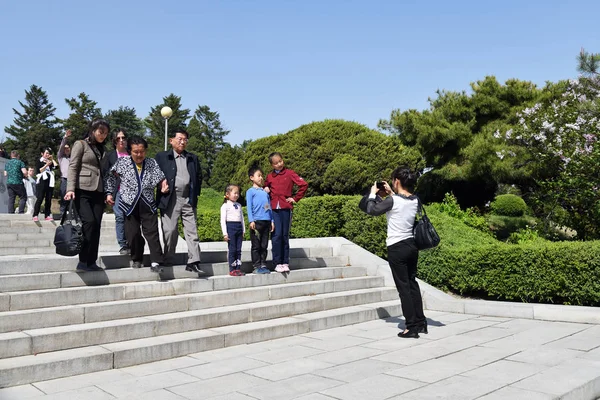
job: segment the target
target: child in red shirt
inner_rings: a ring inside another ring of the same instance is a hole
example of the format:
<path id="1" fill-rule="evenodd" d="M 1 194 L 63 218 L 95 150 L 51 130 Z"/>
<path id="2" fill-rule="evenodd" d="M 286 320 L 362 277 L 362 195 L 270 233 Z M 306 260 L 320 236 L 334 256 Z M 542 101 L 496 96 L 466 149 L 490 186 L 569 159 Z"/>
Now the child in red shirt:
<path id="1" fill-rule="evenodd" d="M 275 229 L 272 235 L 272 254 L 276 272 L 289 272 L 289 235 L 291 224 L 293 204 L 299 201 L 304 195 L 308 187 L 308 183 L 291 169 L 285 168 L 283 159 L 281 153 L 276 152 L 269 154 L 269 160 L 274 171 L 267 175 L 265 183 L 265 191 L 270 194 L 270 199 Z M 295 184 L 298 188 L 296 194 L 292 197 L 292 189 Z"/>

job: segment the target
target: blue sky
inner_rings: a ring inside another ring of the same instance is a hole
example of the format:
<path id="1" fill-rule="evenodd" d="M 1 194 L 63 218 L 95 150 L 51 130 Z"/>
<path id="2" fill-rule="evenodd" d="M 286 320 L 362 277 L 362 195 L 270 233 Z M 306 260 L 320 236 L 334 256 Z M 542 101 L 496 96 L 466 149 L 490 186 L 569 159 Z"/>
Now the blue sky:
<path id="1" fill-rule="evenodd" d="M 471 82 L 492 74 L 502 81 L 514 77 L 539 84 L 577 76 L 575 58 L 581 47 L 600 53 L 600 29 L 596 20 L 600 12 L 600 1 L 508 0 L 500 2 L 475 1 L 319 0 L 125 1 L 106 0 L 97 2 L 32 0 L 28 1 L 5 0 L 0 15 L 2 89 L 0 93 L 0 125 L 11 125 L 19 100 L 24 100 L 24 90 L 35 84 L 46 90 L 60 117 L 66 117 L 69 111 L 64 100 L 85 91 L 105 112 L 123 105 L 134 107 L 142 118 L 170 92 L 182 97 L 184 106 L 193 110 L 204 103 L 220 113 L 222 122 L 231 132 L 227 139 L 233 145 L 251 139 L 288 131 L 308 122 L 332 118 L 351 119 L 375 128 L 379 119 L 388 117 L 392 109 L 427 108 L 427 100 L 438 89 L 467 90 Z"/>

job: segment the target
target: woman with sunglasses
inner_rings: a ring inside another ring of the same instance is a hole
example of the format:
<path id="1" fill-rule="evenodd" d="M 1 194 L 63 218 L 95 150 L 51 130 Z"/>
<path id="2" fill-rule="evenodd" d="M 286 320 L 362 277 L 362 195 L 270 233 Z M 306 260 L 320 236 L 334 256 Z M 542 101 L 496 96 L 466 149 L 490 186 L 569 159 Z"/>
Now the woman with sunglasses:
<path id="1" fill-rule="evenodd" d="M 105 159 L 104 176 L 108 176 L 108 173 L 118 159 L 129 155 L 127 148 L 127 136 L 125 130 L 122 128 L 118 128 L 113 131 L 112 138 L 112 143 L 114 150 L 108 152 Z M 115 204 L 113 207 L 113 211 L 115 216 L 116 228 L 116 235 L 117 241 L 120 247 L 119 253 L 122 255 L 127 255 L 131 252 L 125 236 L 125 229 L 124 227 L 125 217 L 119 206 L 121 197 L 119 191 L 120 182 L 117 182 L 115 190 L 112 194 L 114 199 Z"/>

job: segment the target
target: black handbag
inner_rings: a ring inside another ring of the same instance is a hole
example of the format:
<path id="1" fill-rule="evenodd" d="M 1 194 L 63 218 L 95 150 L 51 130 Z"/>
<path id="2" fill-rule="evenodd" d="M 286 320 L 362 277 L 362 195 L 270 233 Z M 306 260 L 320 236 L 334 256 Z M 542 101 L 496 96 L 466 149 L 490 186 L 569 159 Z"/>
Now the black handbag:
<path id="1" fill-rule="evenodd" d="M 420 199 L 417 196 L 418 204 L 418 208 L 415 222 L 413 226 L 413 233 L 417 248 L 420 250 L 424 250 L 436 247 L 440 243 L 440 238 L 431 222 L 427 216 L 424 208 L 421 203 Z"/>
<path id="2" fill-rule="evenodd" d="M 54 242 L 57 254 L 65 256 L 74 256 L 79 254 L 81 250 L 83 241 L 82 223 L 71 199 L 69 205 L 65 210 L 62 216 L 60 224 L 55 231 Z"/>

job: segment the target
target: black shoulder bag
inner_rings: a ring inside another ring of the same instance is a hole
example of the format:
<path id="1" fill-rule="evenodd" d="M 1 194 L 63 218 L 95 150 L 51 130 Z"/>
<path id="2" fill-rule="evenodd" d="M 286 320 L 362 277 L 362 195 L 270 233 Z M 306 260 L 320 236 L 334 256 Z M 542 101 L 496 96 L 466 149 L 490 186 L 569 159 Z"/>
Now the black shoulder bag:
<path id="1" fill-rule="evenodd" d="M 419 198 L 417 196 L 418 204 L 418 208 L 415 222 L 413 228 L 413 233 L 417 248 L 420 250 L 424 250 L 436 247 L 440 243 L 440 238 L 426 214 L 425 210 Z"/>
<path id="2" fill-rule="evenodd" d="M 62 216 L 60 224 L 55 231 L 54 242 L 57 254 L 65 256 L 74 256 L 79 254 L 81 250 L 83 240 L 82 223 L 74 205 L 74 200 L 71 199 L 68 208 L 66 208 Z"/>

